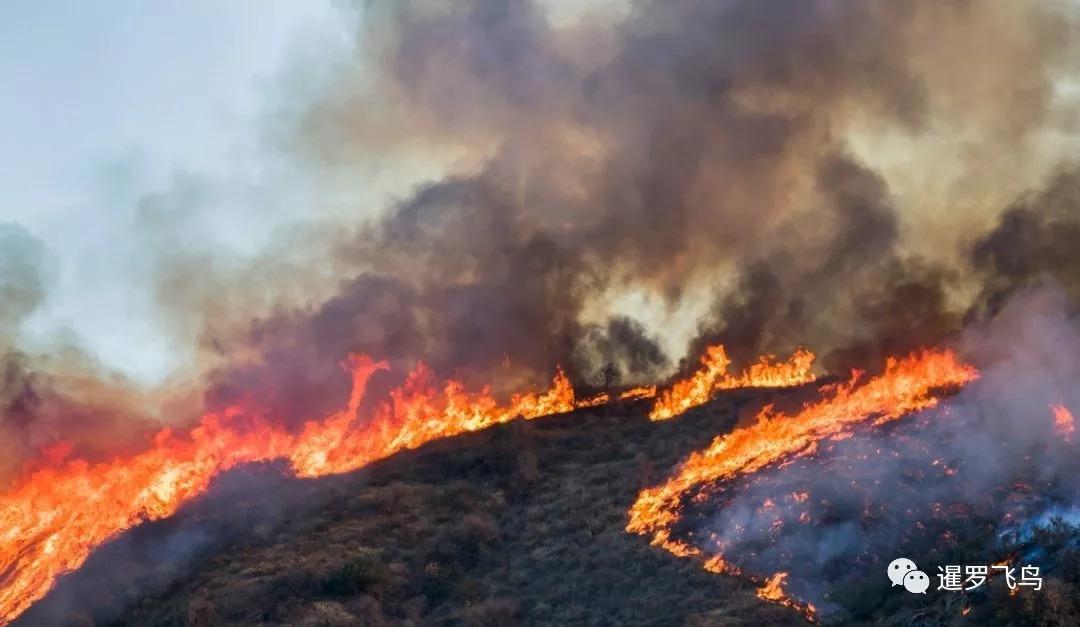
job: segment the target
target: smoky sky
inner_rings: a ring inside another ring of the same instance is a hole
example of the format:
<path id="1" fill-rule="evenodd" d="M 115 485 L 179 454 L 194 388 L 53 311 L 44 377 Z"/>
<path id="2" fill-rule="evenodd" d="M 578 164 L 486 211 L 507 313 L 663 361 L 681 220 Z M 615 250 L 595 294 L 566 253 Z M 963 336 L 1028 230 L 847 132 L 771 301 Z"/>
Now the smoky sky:
<path id="1" fill-rule="evenodd" d="M 348 384 L 340 365 L 351 351 L 389 360 L 397 373 L 424 359 L 439 373 L 506 390 L 545 383 L 560 364 L 577 384 L 593 382 L 608 363 L 616 366 L 624 383 L 655 382 L 692 363 L 705 344 L 723 341 L 738 361 L 803 345 L 818 353 L 826 371 L 878 365 L 888 355 L 948 339 L 968 324 L 993 315 L 1008 294 L 1050 274 L 1072 294 L 1076 277 L 1068 233 L 1077 219 L 1071 164 L 1051 162 L 1039 167 L 1059 173 L 1038 190 L 1015 196 L 1015 185 L 984 175 L 1010 163 L 1041 161 L 1032 139 L 1047 130 L 1071 132 L 1055 101 L 1056 80 L 1069 75 L 1075 17 L 1064 7 L 1019 2 L 997 7 L 975 2 L 636 1 L 615 12 L 598 9 L 573 22 L 552 21 L 547 4 L 526 0 L 475 0 L 463 2 L 364 2 L 341 10 L 341 20 L 352 21 L 356 40 L 319 90 L 280 104 L 266 121 L 272 148 L 285 152 L 295 167 L 334 184 L 310 189 L 310 205 L 355 203 L 355 210 L 298 224 L 241 271 L 178 230 L 143 246 L 163 312 L 180 339 L 197 342 L 203 377 L 195 386 L 210 406 L 247 398 L 287 420 L 307 420 L 340 405 Z M 947 132 L 976 140 L 940 156 L 921 147 L 911 168 L 928 177 L 945 164 L 965 174 L 947 187 L 953 198 L 990 199 L 977 220 L 927 214 L 911 191 L 860 148 L 853 134 L 900 136 L 918 142 Z M 371 169 L 409 162 L 442 161 L 442 169 L 382 208 L 359 200 Z M 672 332 L 647 312 L 618 310 L 617 301 L 627 292 L 643 292 L 669 310 L 700 302 L 687 347 L 664 341 Z M 39 356 L 24 356 L 20 372 L 37 372 L 37 393 L 67 394 Z M 205 194 L 165 190 L 153 199 L 179 213 Z M 922 243 L 951 229 L 950 248 L 928 255 Z M 99 376 L 114 402 L 129 394 L 125 387 Z"/>
<path id="2" fill-rule="evenodd" d="M 855 118 L 916 135 L 935 125 L 941 90 L 963 91 L 914 61 L 925 38 L 986 36 L 955 25 L 986 10 L 972 3 L 637 2 L 621 21 L 588 20 L 561 28 L 533 1 L 483 0 L 442 5 L 421 2 L 367 3 L 359 50 L 375 71 L 363 90 L 347 80 L 306 112 L 295 144 L 306 159 L 339 172 L 365 164 L 354 155 L 382 149 L 391 154 L 405 144 L 457 145 L 471 166 L 420 186 L 333 250 L 334 262 L 354 270 L 330 300 L 307 311 L 284 311 L 238 341 L 275 353 L 274 365 L 265 360 L 217 373 L 217 381 L 277 379 L 276 369 L 331 373 L 346 351 L 364 351 L 405 364 L 424 358 L 440 372 L 490 379 L 541 381 L 560 363 L 577 382 L 589 381 L 608 362 L 640 381 L 666 376 L 684 355 L 666 354 L 648 320 L 606 308 L 613 292 L 642 288 L 673 305 L 686 298 L 712 300 L 686 353 L 692 359 L 707 343 L 725 342 L 739 360 L 805 345 L 820 352 L 827 369 L 879 365 L 885 356 L 940 341 L 959 328 L 971 304 L 958 297 L 975 280 L 991 282 L 1002 273 L 987 245 L 966 239 L 949 264 L 911 251 L 904 209 L 885 178 L 853 151 L 844 131 Z M 1020 132 L 1047 110 L 1052 87 L 1031 78 L 1031 70 L 998 63 L 996 72 L 1021 74 L 1028 98 L 1008 105 L 988 103 L 987 108 Z M 1049 68 L 1060 58 L 1060 26 L 1031 6 L 1022 11 L 1021 40 L 1041 37 L 1035 52 Z M 298 345 L 295 359 L 277 352 L 286 345 Z"/>

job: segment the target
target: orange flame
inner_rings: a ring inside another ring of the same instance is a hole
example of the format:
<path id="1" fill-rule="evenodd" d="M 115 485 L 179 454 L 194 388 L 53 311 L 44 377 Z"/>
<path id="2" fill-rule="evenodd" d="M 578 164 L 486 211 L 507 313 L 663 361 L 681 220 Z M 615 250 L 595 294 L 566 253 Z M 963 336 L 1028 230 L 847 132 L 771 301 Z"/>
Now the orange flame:
<path id="1" fill-rule="evenodd" d="M 798 348 L 786 362 L 775 362 L 775 356 L 764 356 L 737 376 L 727 375 L 727 369 L 731 363 L 722 344 L 708 347 L 701 359 L 701 368 L 688 378 L 674 383 L 672 387 L 660 394 L 650 414 L 650 419 L 654 421 L 670 419 L 710 400 L 715 390 L 745 387 L 780 387 L 798 385 L 811 382 L 815 379 L 812 370 L 815 355 L 806 349 Z"/>
<path id="2" fill-rule="evenodd" d="M 778 414 L 768 407 L 760 412 L 755 423 L 718 437 L 703 451 L 692 453 L 665 483 L 642 491 L 630 510 L 626 531 L 651 536 L 651 543 L 682 557 L 701 556 L 701 550 L 683 541 L 671 537 L 671 529 L 681 516 L 681 501 L 690 489 L 697 485 L 721 482 L 756 471 L 785 459 L 812 454 L 822 439 L 849 436 L 855 426 L 876 416 L 875 425 L 897 419 L 910 412 L 934 406 L 938 399 L 932 394 L 936 388 L 962 386 L 979 376 L 975 369 L 958 361 L 952 351 L 922 351 L 903 359 L 889 359 L 884 373 L 860 384 L 861 374 L 856 371 L 847 383 L 822 387 L 825 398 L 806 406 L 794 416 Z M 714 556 L 706 562 L 714 570 L 726 564 L 722 557 Z M 782 577 L 775 582 L 777 588 L 782 581 Z"/>
<path id="3" fill-rule="evenodd" d="M 783 583 L 789 573 L 785 572 L 777 572 L 773 576 L 768 578 L 765 582 L 756 592 L 757 597 L 768 601 L 796 609 L 803 613 L 807 618 L 812 620 L 816 612 L 816 607 L 812 604 L 799 602 L 789 597 L 783 589 Z"/>
<path id="4" fill-rule="evenodd" d="M 430 370 L 421 363 L 364 424 L 357 424 L 357 414 L 369 377 L 387 364 L 358 356 L 349 362 L 354 385 L 347 407 L 320 420 L 310 421 L 296 434 L 269 423 L 255 410 L 237 407 L 203 416 L 198 425 L 182 436 L 167 428 L 156 435 L 149 450 L 135 456 L 93 464 L 77 459 L 39 468 L 25 476 L 0 497 L 0 624 L 7 624 L 47 593 L 59 576 L 80 566 L 97 546 L 142 521 L 170 516 L 183 504 L 205 491 L 214 477 L 241 464 L 286 458 L 296 476 L 311 477 L 350 471 L 402 450 L 414 448 L 429 441 L 506 422 L 519 416 L 529 419 L 574 408 L 574 389 L 560 370 L 546 393 L 514 395 L 508 405 L 502 406 L 486 391 L 467 393 L 459 382 L 451 381 L 439 388 Z"/>
<path id="5" fill-rule="evenodd" d="M 655 397 L 657 389 L 655 385 L 654 385 L 636 387 L 625 391 L 619 395 L 619 399 L 624 400 L 636 400 Z"/>
<path id="6" fill-rule="evenodd" d="M 1071 441 L 1075 430 L 1075 420 L 1073 415 L 1069 409 L 1060 403 L 1050 405 L 1054 420 L 1054 429 L 1055 433 L 1066 441 Z"/>
<path id="7" fill-rule="evenodd" d="M 575 407 L 580 408 L 585 408 L 594 407 L 608 403 L 610 399 L 609 395 L 606 393 L 600 393 L 590 397 L 578 400 L 575 403 Z"/>

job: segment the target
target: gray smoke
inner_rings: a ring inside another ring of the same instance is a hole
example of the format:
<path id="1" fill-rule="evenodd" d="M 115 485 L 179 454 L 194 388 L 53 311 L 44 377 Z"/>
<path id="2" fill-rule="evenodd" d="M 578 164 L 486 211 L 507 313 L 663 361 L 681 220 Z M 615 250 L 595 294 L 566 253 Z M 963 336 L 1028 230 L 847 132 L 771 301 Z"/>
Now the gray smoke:
<path id="1" fill-rule="evenodd" d="M 21 226 L 0 223 L 0 481 L 10 480 L 28 462 L 39 459 L 42 453 L 62 441 L 68 446 L 69 453 L 91 459 L 110 454 L 154 428 L 137 401 L 142 397 L 120 377 L 111 377 L 91 358 L 73 346 L 62 345 L 59 353 L 46 355 L 27 348 L 22 341 L 25 323 L 45 301 L 54 281 L 55 270 L 51 256 L 43 243 Z"/>
<path id="2" fill-rule="evenodd" d="M 306 162 L 340 180 L 370 167 L 380 157 L 456 155 L 457 167 L 336 240 L 328 262 L 342 271 L 340 289 L 325 303 L 285 309 L 238 332 L 207 333 L 228 350 L 264 356 L 214 373 L 214 398 L 290 380 L 290 401 L 275 393 L 266 400 L 291 406 L 340 394 L 336 365 L 349 350 L 367 352 L 405 366 L 424 358 L 439 371 L 506 386 L 545 380 L 558 363 L 580 384 L 608 362 L 642 380 L 670 375 L 672 360 L 662 353 L 652 320 L 632 320 L 633 334 L 623 333 L 625 314 L 610 310 L 613 293 L 642 289 L 674 307 L 689 300 L 713 299 L 686 353 L 691 364 L 706 343 L 726 342 L 739 360 L 804 344 L 820 353 L 827 369 L 878 365 L 890 354 L 941 341 L 958 330 L 973 304 L 970 295 L 1000 278 L 981 246 L 969 254 L 972 234 L 954 237 L 956 250 L 931 256 L 909 245 L 929 226 L 850 145 L 853 124 L 920 137 L 942 124 L 988 124 L 987 146 L 1020 142 L 1058 121 L 1052 114 L 1053 74 L 1068 67 L 1068 31 L 1076 24 L 1067 10 L 1020 2 L 1003 10 L 965 2 L 634 2 L 621 18 L 600 14 L 568 25 L 552 21 L 545 5 L 525 0 L 478 0 L 448 4 L 363 2 L 358 30 L 364 78 L 348 75 L 305 111 L 291 144 Z M 924 58 L 939 45 L 968 46 L 991 36 L 1012 52 L 964 62 Z M 1022 86 L 1024 98 L 979 101 L 989 77 Z M 954 109 L 960 102 L 979 102 L 978 117 Z M 984 161 L 974 157 L 962 165 L 975 177 Z M 959 70 L 971 81 L 953 80 Z"/>

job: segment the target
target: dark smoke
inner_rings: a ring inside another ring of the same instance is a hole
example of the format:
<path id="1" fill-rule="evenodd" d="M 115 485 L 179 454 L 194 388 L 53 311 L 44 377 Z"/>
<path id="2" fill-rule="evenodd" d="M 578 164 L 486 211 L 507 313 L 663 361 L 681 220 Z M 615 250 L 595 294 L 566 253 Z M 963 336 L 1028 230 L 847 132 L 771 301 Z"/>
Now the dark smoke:
<path id="1" fill-rule="evenodd" d="M 946 300 L 946 271 L 916 258 L 903 256 L 898 250 L 898 229 L 896 213 L 882 179 L 846 158 L 834 158 L 823 163 L 816 177 L 827 194 L 823 207 L 811 220 L 829 222 L 828 238 L 813 250 L 800 249 L 806 244 L 796 234 L 815 228 L 809 220 L 793 226 L 790 237 L 779 237 L 766 243 L 760 257 L 750 262 L 734 290 L 722 293 L 701 325 L 701 334 L 691 348 L 691 354 L 702 353 L 707 345 L 725 341 L 732 345 L 733 354 L 745 360 L 762 351 L 789 350 L 808 341 L 825 352 L 822 359 L 827 369 L 840 372 L 849 367 L 877 367 L 886 356 L 906 353 L 915 347 L 935 344 L 956 329 L 956 316 L 950 312 Z"/>
<path id="2" fill-rule="evenodd" d="M 585 372 L 592 370 L 600 372 L 609 364 L 623 364 L 624 370 L 616 369 L 620 376 L 627 375 L 623 380 L 640 380 L 654 377 L 656 373 L 668 365 L 669 359 L 657 342 L 648 335 L 648 330 L 638 321 L 627 317 L 617 316 L 609 319 L 606 325 L 591 325 L 587 330 L 583 343 L 587 348 L 584 353 L 595 358 L 586 365 L 577 364 L 576 371 Z"/>
<path id="3" fill-rule="evenodd" d="M 540 3 L 521 0 L 479 0 L 439 5 L 425 2 L 363 3 L 358 39 L 368 77 L 360 86 L 348 77 L 306 112 L 293 144 L 309 162 L 344 176 L 369 164 L 375 154 L 425 156 L 453 147 L 462 165 L 442 180 L 423 185 L 337 248 L 333 264 L 355 270 L 329 302 L 259 323 L 239 344 L 267 356 L 215 375 L 218 396 L 290 380 L 293 399 L 325 398 L 341 393 L 333 372 L 347 351 L 363 351 L 405 365 L 424 358 L 440 372 L 504 383 L 541 382 L 560 363 L 579 384 L 607 362 L 642 379 L 670 374 L 648 319 L 632 335 L 617 331 L 623 314 L 609 310 L 614 294 L 641 287 L 673 307 L 689 299 L 714 298 L 687 352 L 691 362 L 706 343 L 725 342 L 739 360 L 806 345 L 822 354 L 826 369 L 879 365 L 885 355 L 940 341 L 958 330 L 968 306 L 962 298 L 973 273 L 962 251 L 931 259 L 908 250 L 903 211 L 885 179 L 852 151 L 845 132 L 855 119 L 918 137 L 978 88 L 951 81 L 952 63 L 925 63 L 920 55 L 943 39 L 985 35 L 1003 16 L 970 3 L 696 2 L 635 2 L 624 18 L 557 25 Z M 1050 77 L 993 57 L 993 71 L 1024 84 L 1025 100 L 985 104 L 985 114 L 1014 141 L 1041 126 L 1052 96 Z M 1015 6 L 1022 19 L 1015 57 L 1038 58 L 1050 70 L 1064 56 L 1063 25 L 1037 7 Z M 993 268 L 976 280 L 997 279 Z"/>
<path id="4" fill-rule="evenodd" d="M 972 261 L 984 279 L 979 305 L 991 314 L 997 311 L 1007 297 L 1015 291 L 1050 279 L 1065 287 L 1073 304 L 1080 295 L 1080 250 L 1075 244 L 1080 236 L 1080 170 L 1074 166 L 1055 175 L 1043 189 L 1019 199 L 1004 211 L 995 227 L 976 242 L 972 252 Z"/>

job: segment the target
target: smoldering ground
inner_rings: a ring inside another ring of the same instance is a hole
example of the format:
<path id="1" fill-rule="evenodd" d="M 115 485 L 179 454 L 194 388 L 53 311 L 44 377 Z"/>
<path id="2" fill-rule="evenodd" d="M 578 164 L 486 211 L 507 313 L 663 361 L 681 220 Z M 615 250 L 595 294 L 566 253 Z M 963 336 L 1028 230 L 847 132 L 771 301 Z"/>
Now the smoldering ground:
<path id="1" fill-rule="evenodd" d="M 760 576 L 789 570 L 788 591 L 838 616 L 844 611 L 828 595 L 847 586 L 884 577 L 886 565 L 897 556 L 908 556 L 930 573 L 930 563 L 950 563 L 947 556 L 961 554 L 986 565 L 1011 557 L 996 541 L 1001 534 L 1022 530 L 1030 541 L 1033 524 L 1049 525 L 1053 512 L 1068 511 L 1080 502 L 1077 445 L 1056 427 L 1050 405 L 1078 406 L 1075 378 L 1080 374 L 1080 321 L 1060 286 L 1045 286 L 1017 292 L 991 321 L 970 328 L 955 342 L 962 355 L 980 369 L 981 378 L 935 408 L 890 425 L 864 429 L 847 439 L 825 443 L 813 456 L 722 486 L 710 486 L 708 504 L 690 506 L 694 513 L 685 527 L 707 551 L 721 551 L 728 562 Z M 973 537 L 983 542 L 972 555 Z"/>

